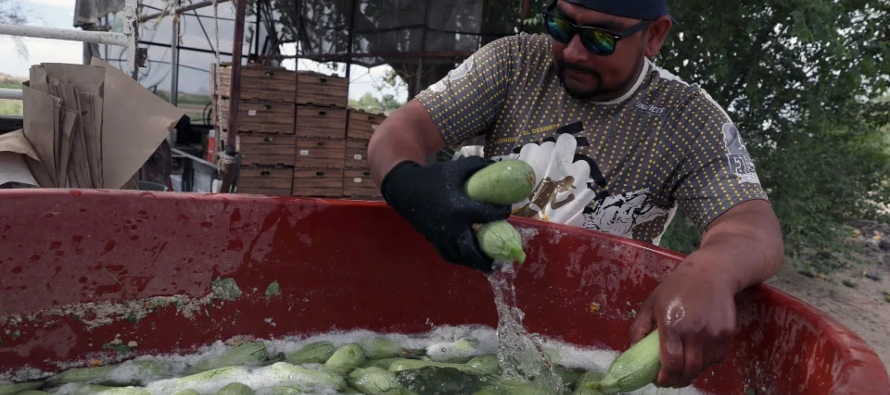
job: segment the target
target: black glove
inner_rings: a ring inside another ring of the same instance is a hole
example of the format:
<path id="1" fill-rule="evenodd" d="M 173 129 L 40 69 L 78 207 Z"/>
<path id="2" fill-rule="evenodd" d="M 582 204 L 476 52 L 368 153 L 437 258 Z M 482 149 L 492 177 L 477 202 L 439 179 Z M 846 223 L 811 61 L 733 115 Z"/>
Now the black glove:
<path id="1" fill-rule="evenodd" d="M 404 161 L 399 163 L 385 176 L 381 186 L 381 192 L 386 202 L 429 241 L 434 245 L 443 259 L 454 264 L 464 265 L 487 273 L 491 272 L 493 261 L 479 248 L 472 226 L 505 219 L 511 214 L 511 207 L 493 205 L 472 200 L 464 192 L 464 185 L 467 179 L 477 171 L 494 162 L 480 157 L 468 157 L 455 160 L 424 166 L 412 161 Z"/>

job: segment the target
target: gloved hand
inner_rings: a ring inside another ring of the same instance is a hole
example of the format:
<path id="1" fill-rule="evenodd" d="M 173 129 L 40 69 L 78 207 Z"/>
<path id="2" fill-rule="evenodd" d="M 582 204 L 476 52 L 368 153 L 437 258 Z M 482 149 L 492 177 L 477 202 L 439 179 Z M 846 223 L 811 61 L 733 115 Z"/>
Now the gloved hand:
<path id="1" fill-rule="evenodd" d="M 398 164 L 385 176 L 381 186 L 381 193 L 388 204 L 430 242 L 434 245 L 443 259 L 454 264 L 464 265 L 487 273 L 491 272 L 493 261 L 479 248 L 472 226 L 505 219 L 510 215 L 510 206 L 497 206 L 472 200 L 464 192 L 464 185 L 467 179 L 477 171 L 494 162 L 480 157 L 469 157 L 425 166 L 412 161 L 404 161 Z"/>

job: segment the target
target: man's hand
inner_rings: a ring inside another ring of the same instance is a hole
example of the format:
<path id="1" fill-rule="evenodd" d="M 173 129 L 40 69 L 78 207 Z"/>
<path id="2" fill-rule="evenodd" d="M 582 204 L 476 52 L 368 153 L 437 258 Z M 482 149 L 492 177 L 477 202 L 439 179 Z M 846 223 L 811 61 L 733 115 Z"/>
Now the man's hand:
<path id="1" fill-rule="evenodd" d="M 631 327 L 631 340 L 634 344 L 656 327 L 659 331 L 661 368 L 655 383 L 662 387 L 683 387 L 691 385 L 695 378 L 708 367 L 721 361 L 727 356 L 733 337 L 738 331 L 734 295 L 749 287 L 758 284 L 773 275 L 780 266 L 784 256 L 784 247 L 778 221 L 768 202 L 761 200 L 754 200 L 737 205 L 713 221 L 704 235 L 700 248 L 689 256 L 671 273 L 666 277 L 646 300 Z"/>
<path id="2" fill-rule="evenodd" d="M 497 206 L 473 200 L 464 193 L 464 185 L 467 179 L 477 171 L 494 162 L 478 157 L 470 157 L 424 166 L 412 161 L 404 161 L 396 165 L 385 177 L 382 183 L 382 194 L 387 203 L 431 243 L 435 246 L 442 258 L 449 262 L 467 266 L 487 273 L 491 271 L 493 260 L 484 253 L 479 246 L 472 228 L 473 224 L 481 224 L 506 219 L 510 214 L 510 206 Z"/>
<path id="3" fill-rule="evenodd" d="M 688 259 L 664 280 L 644 303 L 631 328 L 631 342 L 635 343 L 651 332 L 654 324 L 659 332 L 661 369 L 655 382 L 657 386 L 680 388 L 689 386 L 701 372 L 710 366 L 720 362 L 727 356 L 733 337 L 737 331 L 736 324 L 735 290 L 726 285 L 720 273 L 714 273 L 706 267 L 708 262 L 697 263 L 691 254 Z"/>

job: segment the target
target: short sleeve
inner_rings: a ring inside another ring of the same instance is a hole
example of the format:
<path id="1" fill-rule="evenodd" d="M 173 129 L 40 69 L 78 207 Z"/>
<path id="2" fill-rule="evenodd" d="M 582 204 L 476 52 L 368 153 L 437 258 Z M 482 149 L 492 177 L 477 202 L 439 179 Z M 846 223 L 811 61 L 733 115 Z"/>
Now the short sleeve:
<path id="1" fill-rule="evenodd" d="M 512 36 L 496 40 L 484 46 L 438 82 L 421 91 L 416 97 L 427 110 L 437 126 L 447 145 L 457 144 L 483 134 L 493 125 L 497 116 L 502 109 L 513 77 L 513 70 L 516 60 L 519 36 Z"/>
<path id="2" fill-rule="evenodd" d="M 760 199 L 769 200 L 762 187 L 753 162 L 749 154 L 738 129 L 720 105 L 714 102 L 706 92 L 700 91 L 681 108 L 672 115 L 671 131 L 687 144 L 686 155 L 680 166 L 673 190 L 673 197 L 695 225 L 699 232 L 703 232 L 712 221 L 729 209 L 743 202 Z"/>

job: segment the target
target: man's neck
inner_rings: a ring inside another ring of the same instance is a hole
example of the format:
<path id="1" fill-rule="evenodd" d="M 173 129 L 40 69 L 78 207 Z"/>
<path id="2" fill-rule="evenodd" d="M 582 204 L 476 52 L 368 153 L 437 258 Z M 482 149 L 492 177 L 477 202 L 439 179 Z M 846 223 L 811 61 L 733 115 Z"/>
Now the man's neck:
<path id="1" fill-rule="evenodd" d="M 650 68 L 650 63 L 648 59 L 644 57 L 642 62 L 638 65 L 636 77 L 628 80 L 621 89 L 610 95 L 587 100 L 590 103 L 607 105 L 619 103 L 625 101 L 637 91 L 641 85 L 646 75 Z"/>

